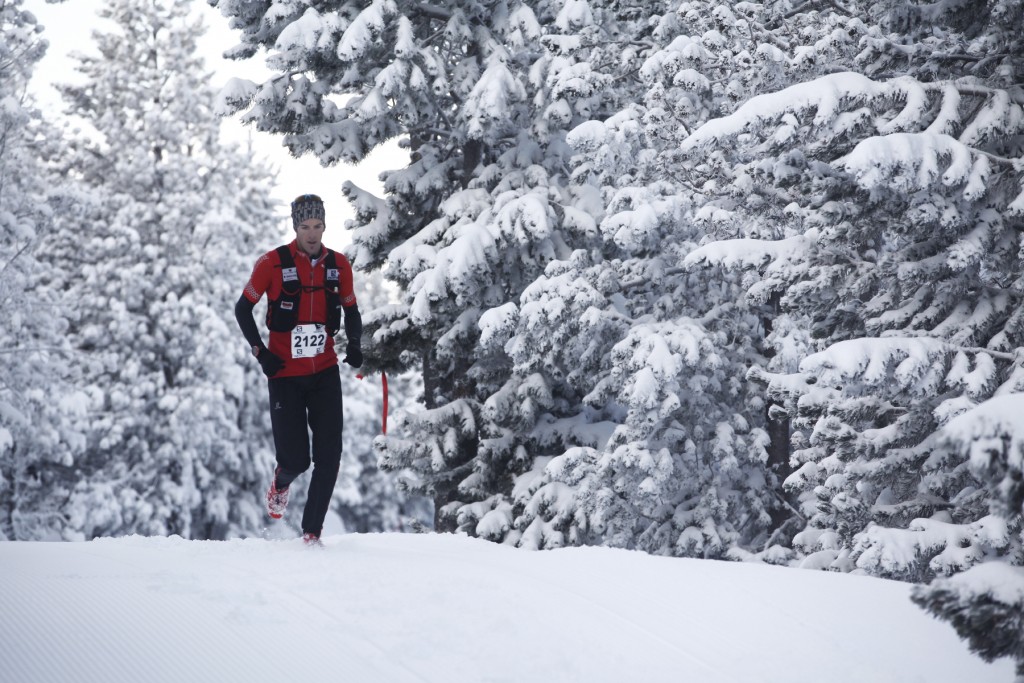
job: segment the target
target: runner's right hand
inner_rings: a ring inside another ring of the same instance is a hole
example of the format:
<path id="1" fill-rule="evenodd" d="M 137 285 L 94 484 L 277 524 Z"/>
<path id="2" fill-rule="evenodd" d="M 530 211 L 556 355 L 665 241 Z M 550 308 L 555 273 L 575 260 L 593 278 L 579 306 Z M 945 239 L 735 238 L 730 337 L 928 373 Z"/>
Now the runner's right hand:
<path id="1" fill-rule="evenodd" d="M 268 378 L 272 377 L 284 367 L 284 361 L 264 347 L 260 349 L 257 359 L 264 373 Z"/>

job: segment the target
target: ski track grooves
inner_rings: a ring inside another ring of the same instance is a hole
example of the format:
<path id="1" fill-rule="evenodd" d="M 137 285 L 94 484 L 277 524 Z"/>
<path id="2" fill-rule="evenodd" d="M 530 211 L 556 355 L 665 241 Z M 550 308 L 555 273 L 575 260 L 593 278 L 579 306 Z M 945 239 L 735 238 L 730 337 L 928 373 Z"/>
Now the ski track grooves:
<path id="1" fill-rule="evenodd" d="M 226 649 L 239 656 L 241 674 L 268 674 L 266 667 L 242 664 L 253 661 L 260 651 L 243 634 L 224 627 L 224 622 L 186 587 L 202 584 L 202 578 L 192 575 L 173 575 L 150 567 L 130 576 L 119 576 L 116 570 L 106 577 L 90 572 L 80 575 L 66 572 L 47 576 L 22 574 L 0 584 L 0 602 L 9 614 L 0 630 L 4 667 L 13 683 L 46 683 L 62 681 L 102 681 L 110 683 L 205 680 L 205 663 L 218 660 Z M 148 647 L 142 657 L 132 647 L 141 638 L 152 642 L 174 643 L 176 647 Z M 39 615 L 60 613 L 60 624 L 41 623 Z M 111 558 L 102 558 L 103 564 L 116 566 Z M 287 675 L 285 668 L 275 674 Z"/>
<path id="2" fill-rule="evenodd" d="M 592 598 L 576 590 L 560 584 L 551 584 L 557 586 L 563 594 L 571 596 L 589 605 L 597 611 L 605 613 L 651 639 L 659 642 L 666 647 L 705 670 L 716 678 L 710 680 L 701 678 L 701 683 L 713 683 L 719 681 L 730 681 L 734 683 L 744 683 L 728 675 L 705 660 L 691 652 L 682 649 L 670 640 L 630 618 L 601 604 Z M 697 622 L 688 615 L 681 615 L 689 622 L 697 626 Z"/>
<path id="3" fill-rule="evenodd" d="M 699 678 L 700 683 L 743 683 L 694 653 L 684 649 L 664 636 L 646 627 L 629 617 L 602 604 L 592 597 L 577 589 L 566 585 L 555 577 L 536 572 L 532 567 L 524 570 L 535 575 L 536 580 L 545 584 L 547 588 L 556 588 L 562 594 L 578 602 L 586 605 L 596 614 L 604 614 L 628 628 L 643 636 L 648 640 L 655 641 L 706 672 L 714 678 Z M 513 574 L 509 563 L 499 563 L 487 558 L 491 557 L 482 555 L 474 559 L 473 569 L 485 565 L 496 575 Z M 418 549 L 406 551 L 409 556 L 413 554 L 442 559 L 450 559 L 451 555 L 431 550 Z M 683 614 L 679 616 L 699 628 L 699 623 L 688 614 Z M 511 551 L 517 553 L 514 558 L 521 559 L 531 555 L 522 551 Z M 621 633 L 610 622 L 607 629 Z"/>
<path id="4" fill-rule="evenodd" d="M 424 683 L 431 683 L 426 679 L 419 675 L 403 663 L 390 660 L 388 653 L 382 646 L 363 635 L 358 634 L 351 623 L 328 610 L 299 591 L 283 589 L 281 580 L 274 581 L 259 573 L 240 569 L 230 564 L 225 564 L 221 567 L 244 579 L 264 585 L 274 594 L 301 602 L 340 628 L 348 639 L 364 644 L 374 651 L 386 665 L 388 676 L 384 678 L 375 677 L 367 680 L 396 681 L 402 680 L 394 677 L 392 670 L 396 667 L 399 668 L 412 679 Z M 303 547 L 302 552 L 315 553 L 314 558 L 327 551 L 326 547 L 321 549 Z M 352 650 L 359 651 L 356 646 Z M 376 673 L 383 673 L 379 669 Z M 294 615 L 296 610 L 291 610 Z"/>

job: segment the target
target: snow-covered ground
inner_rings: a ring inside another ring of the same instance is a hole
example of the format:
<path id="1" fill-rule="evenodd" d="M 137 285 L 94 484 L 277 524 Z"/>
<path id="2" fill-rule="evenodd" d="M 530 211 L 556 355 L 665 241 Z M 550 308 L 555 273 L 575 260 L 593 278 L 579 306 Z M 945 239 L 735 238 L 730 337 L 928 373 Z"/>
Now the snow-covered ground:
<path id="1" fill-rule="evenodd" d="M 322 550 L 306 548 L 297 540 L 186 541 L 178 538 L 121 538 L 79 543 L 0 543 L 0 679 L 14 683 L 224 682 L 300 681 L 481 683 L 488 682 L 674 683 L 763 682 L 794 683 L 1006 683 L 1014 678 L 1009 660 L 988 665 L 970 654 L 948 625 L 935 620 L 908 601 L 909 585 L 870 578 L 736 563 L 658 558 L 639 553 L 590 548 L 529 553 L 455 535 L 331 535 Z"/>

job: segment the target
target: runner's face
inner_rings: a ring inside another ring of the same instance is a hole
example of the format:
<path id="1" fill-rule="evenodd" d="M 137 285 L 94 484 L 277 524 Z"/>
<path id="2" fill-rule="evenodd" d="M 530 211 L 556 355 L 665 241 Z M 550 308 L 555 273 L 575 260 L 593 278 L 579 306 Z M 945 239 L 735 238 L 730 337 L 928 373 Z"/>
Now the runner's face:
<path id="1" fill-rule="evenodd" d="M 322 238 L 324 232 L 325 226 L 324 222 L 317 218 L 311 218 L 302 222 L 296 227 L 297 241 L 299 248 L 310 257 L 320 254 Z"/>

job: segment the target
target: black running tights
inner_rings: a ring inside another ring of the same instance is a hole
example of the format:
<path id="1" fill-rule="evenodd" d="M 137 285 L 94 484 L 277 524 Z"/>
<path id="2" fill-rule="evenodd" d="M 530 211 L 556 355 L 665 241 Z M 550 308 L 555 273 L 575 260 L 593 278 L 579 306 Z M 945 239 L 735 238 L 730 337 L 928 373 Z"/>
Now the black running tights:
<path id="1" fill-rule="evenodd" d="M 342 449 L 342 393 L 338 367 L 334 366 L 312 375 L 268 379 L 271 419 L 277 459 L 276 486 L 279 490 L 286 488 L 312 464 L 313 468 L 302 523 L 302 532 L 320 534 L 329 506 L 338 474 Z M 310 451 L 310 431 L 312 435 L 312 451 Z"/>

